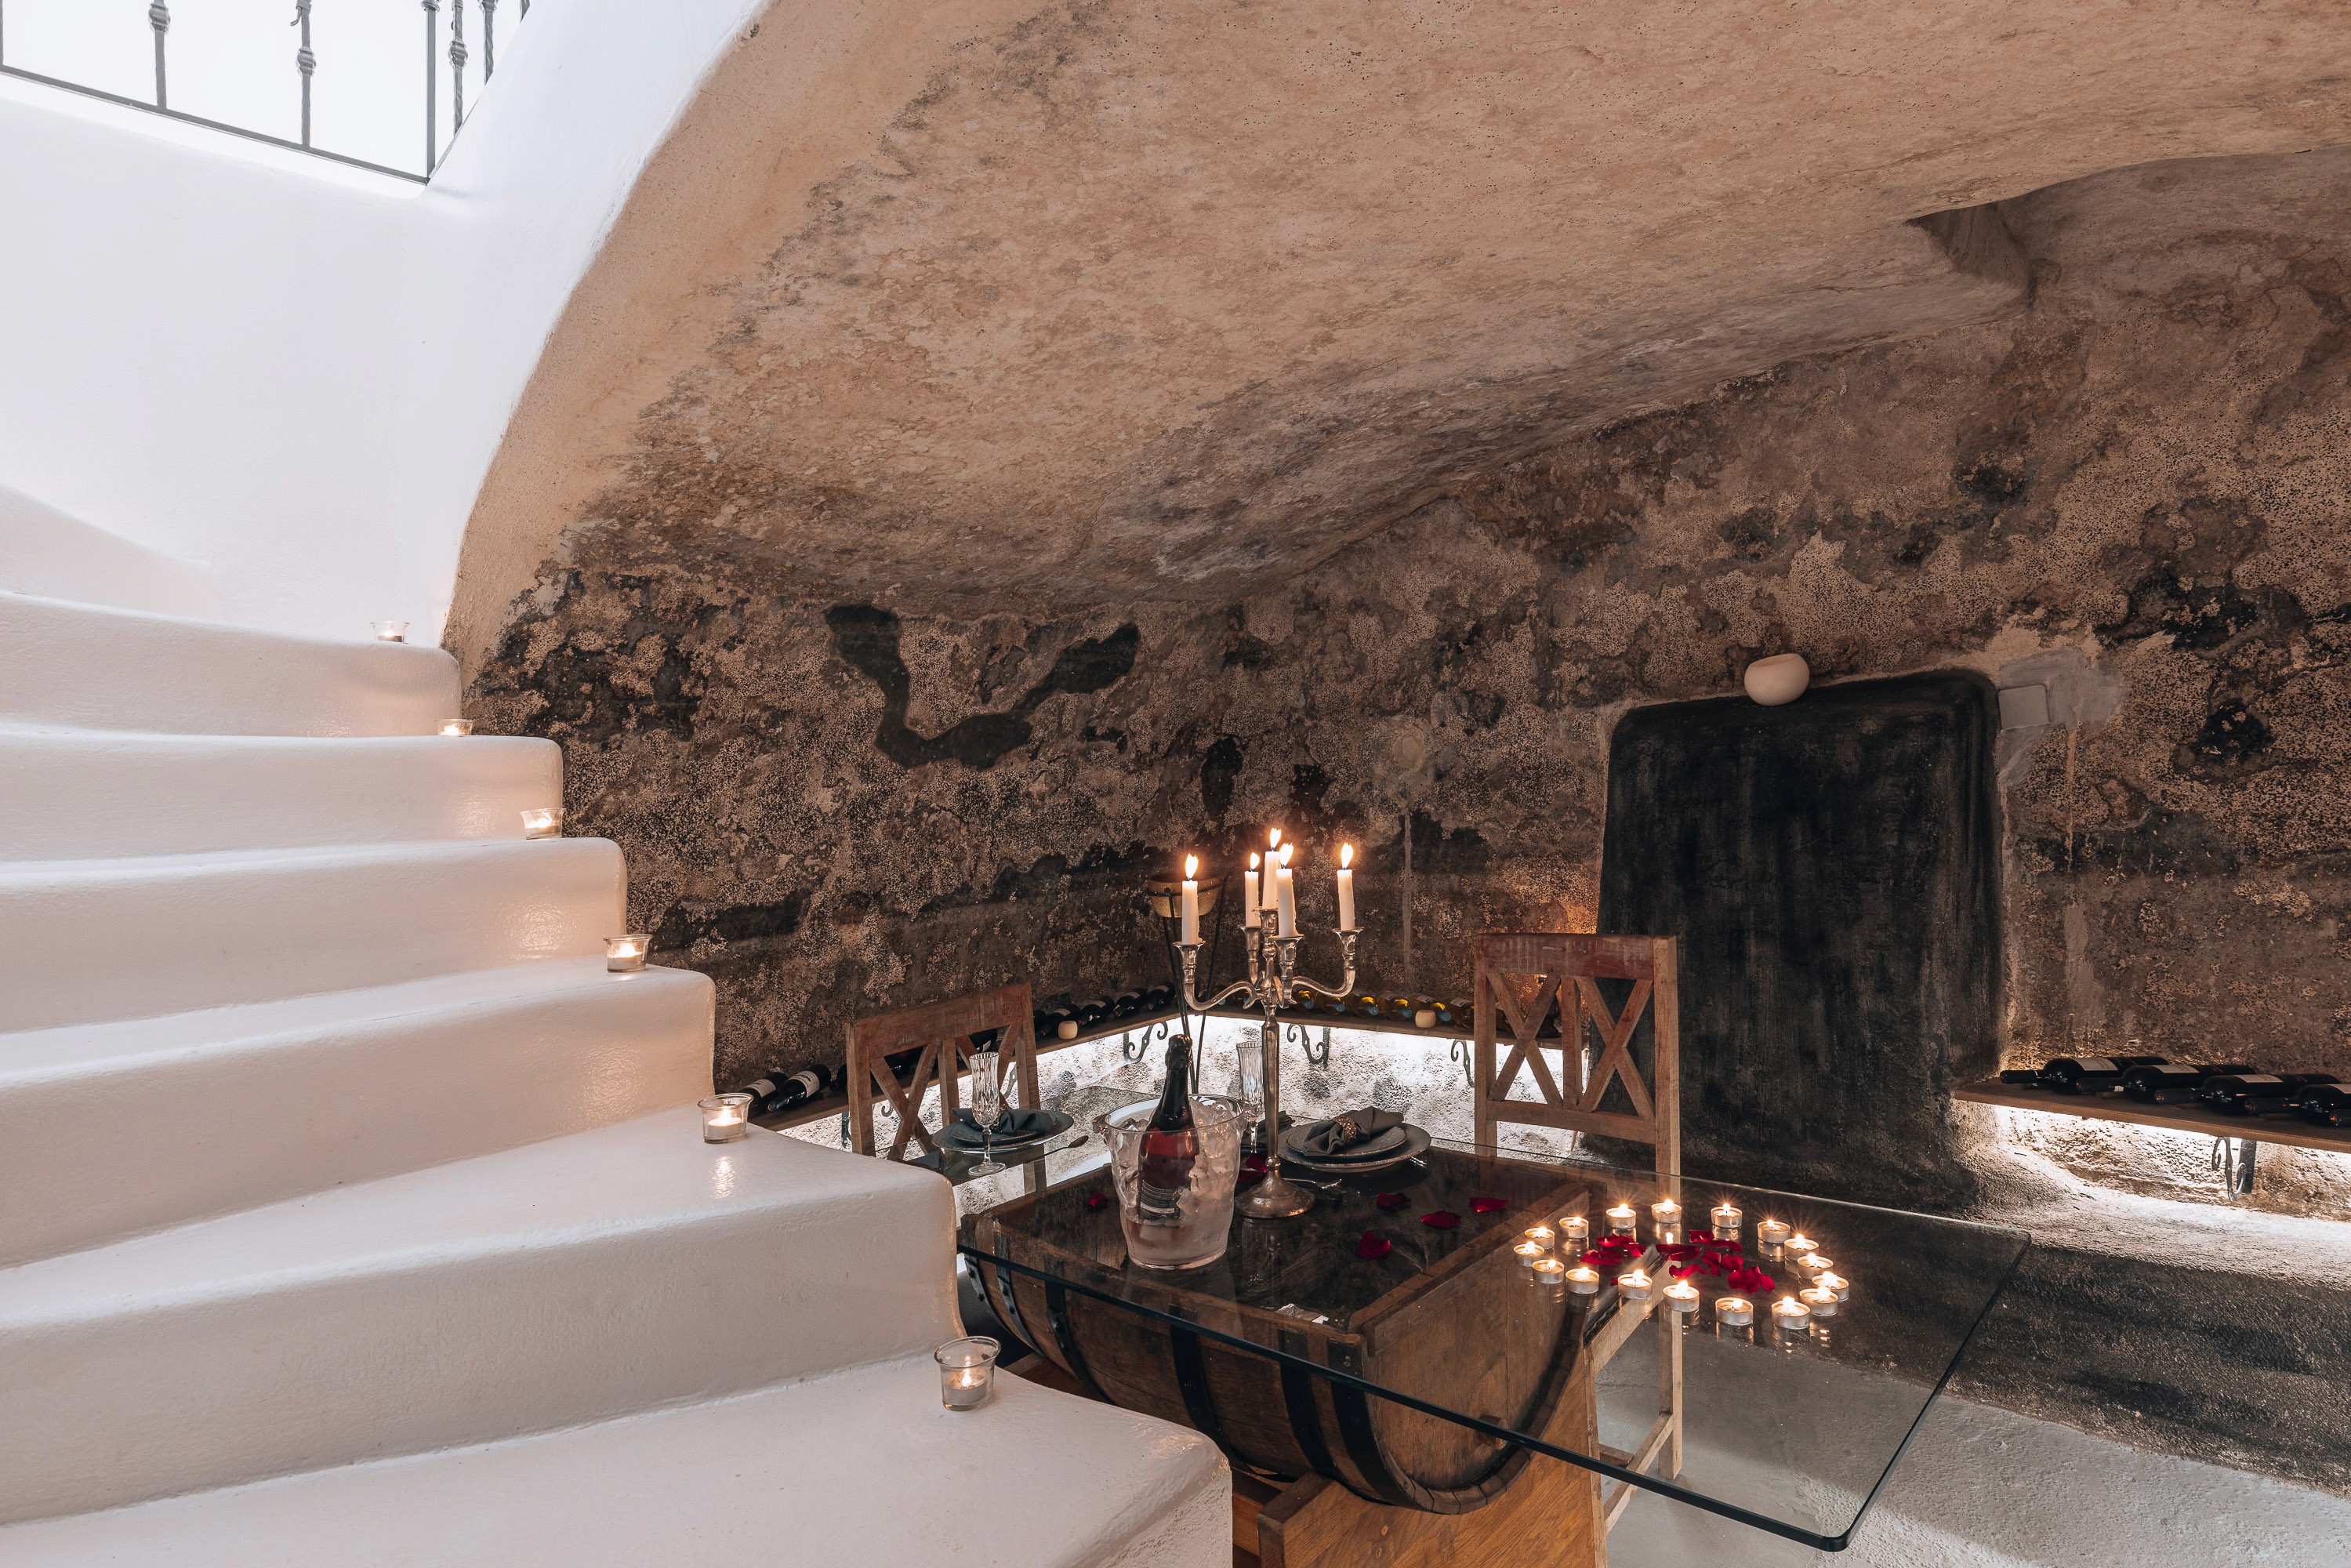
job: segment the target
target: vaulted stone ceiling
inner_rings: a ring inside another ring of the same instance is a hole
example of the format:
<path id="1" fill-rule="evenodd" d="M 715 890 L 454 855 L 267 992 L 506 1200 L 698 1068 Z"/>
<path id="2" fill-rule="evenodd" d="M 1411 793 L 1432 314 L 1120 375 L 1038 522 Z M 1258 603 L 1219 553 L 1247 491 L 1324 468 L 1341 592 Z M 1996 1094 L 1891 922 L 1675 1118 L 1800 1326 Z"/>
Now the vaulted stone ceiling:
<path id="1" fill-rule="evenodd" d="M 1562 435 L 1803 353 L 1979 319 L 2012 305 L 2028 284 L 1995 218 L 1961 210 L 2098 170 L 2168 158 L 2351 142 L 2351 32 L 2335 0 L 2158 5 L 2122 0 L 1831 4 L 1301 0 L 1176 5 L 1096 4 L 775 9 L 721 63 L 643 180 L 549 344 L 472 520 L 450 642 L 476 664 L 518 592 L 589 537 L 606 558 L 728 575 L 747 593 L 876 600 L 903 609 L 1078 611 L 1134 597 L 1218 601 L 1385 527 L 1429 498 Z"/>

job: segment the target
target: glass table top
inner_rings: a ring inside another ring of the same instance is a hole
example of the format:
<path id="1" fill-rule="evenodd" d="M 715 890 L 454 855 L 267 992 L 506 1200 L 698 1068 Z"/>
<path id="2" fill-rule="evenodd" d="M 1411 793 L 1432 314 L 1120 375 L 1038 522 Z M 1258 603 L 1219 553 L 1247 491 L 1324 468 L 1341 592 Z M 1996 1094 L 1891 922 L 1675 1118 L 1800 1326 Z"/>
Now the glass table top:
<path id="1" fill-rule="evenodd" d="M 1050 1157 L 989 1194 L 1029 1191 L 966 1214 L 962 1247 L 1008 1325 L 1113 1401 L 1170 1415 L 1217 1436 L 1239 1464 L 1279 1477 L 1317 1469 L 1366 1495 L 1456 1511 L 1471 1490 L 1499 1486 L 1521 1451 L 1547 1454 L 1823 1550 L 1842 1549 L 2029 1243 L 2019 1230 L 1439 1139 L 1412 1164 L 1345 1179 L 1288 1169 L 1318 1202 L 1294 1220 L 1233 1220 L 1223 1257 L 1186 1271 L 1144 1269 L 1128 1260 L 1114 1184 L 1100 1161 L 1073 1169 Z M 1633 1209 L 1635 1245 L 1590 1260 L 1591 1245 L 1554 1239 L 1561 1270 L 1588 1262 L 1599 1278 L 1588 1295 L 1517 1249 L 1530 1228 L 1581 1215 L 1601 1240 L 1618 1205 Z M 1782 1328 L 1773 1308 L 1813 1283 L 1801 1257 L 1825 1257 L 1846 1288 L 1817 1315 Z M 1677 1381 L 1682 1416 L 1677 1469 L 1658 1417 Z M 1741 1211 L 1736 1244 L 1713 1238 L 1709 1211 L 1725 1202 Z M 1635 1301 L 1615 1281 L 1637 1264 L 1651 1275 L 1651 1300 Z M 1672 1312 L 1663 1294 L 1681 1275 L 1698 1293 L 1694 1312 Z M 1680 1225 L 1662 1231 L 1650 1206 L 1669 1197 L 1681 1204 Z M 1727 1296 L 1751 1303 L 1752 1323 L 1718 1308 Z M 1767 1243 L 1785 1225 L 1793 1245 Z"/>

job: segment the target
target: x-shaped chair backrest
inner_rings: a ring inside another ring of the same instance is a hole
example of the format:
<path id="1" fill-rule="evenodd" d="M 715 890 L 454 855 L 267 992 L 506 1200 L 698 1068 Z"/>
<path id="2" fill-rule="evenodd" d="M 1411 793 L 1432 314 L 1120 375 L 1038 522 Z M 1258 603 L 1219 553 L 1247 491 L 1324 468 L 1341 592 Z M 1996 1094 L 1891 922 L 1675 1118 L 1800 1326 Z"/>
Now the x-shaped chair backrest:
<path id="1" fill-rule="evenodd" d="M 970 997 L 951 998 L 854 1021 L 850 1030 L 846 1061 L 853 1149 L 862 1155 L 874 1153 L 873 1109 L 876 1094 L 889 1103 L 896 1115 L 897 1130 L 887 1157 L 901 1160 L 910 1139 L 934 1155 L 940 1151 L 920 1116 L 925 1093 L 934 1080 L 939 1084 L 943 1122 L 952 1119 L 959 1107 L 961 1074 L 977 1050 L 973 1036 L 998 1030 L 994 1048 L 1001 1053 L 998 1071 L 1016 1074 L 1022 1106 L 1040 1104 L 1030 988 L 1021 983 Z M 919 1047 L 920 1052 L 906 1081 L 902 1082 L 885 1059 Z"/>
<path id="2" fill-rule="evenodd" d="M 1677 988 L 1675 942 L 1665 937 L 1569 934 L 1493 934 L 1479 937 L 1476 948 L 1474 1117 L 1478 1145 L 1490 1148 L 1500 1122 L 1519 1122 L 1632 1140 L 1654 1145 L 1660 1173 L 1678 1173 Z M 1645 1010 L 1653 1017 L 1653 1071 L 1646 1082 L 1628 1048 Z M 1601 1049 L 1581 1083 L 1575 1082 L 1586 1021 L 1595 1030 Z M 1634 982 L 1621 1012 L 1609 1007 L 1597 982 L 1613 978 Z M 1622 1084 L 1631 1113 L 1601 1109 L 1612 1083 Z M 1556 1005 L 1562 1023 L 1556 1040 L 1542 1042 L 1539 1032 Z M 1564 1082 L 1553 1073 L 1542 1051 L 1546 1043 L 1562 1049 Z M 1522 1073 L 1530 1080 L 1536 1100 L 1508 1098 Z M 1508 1050 L 1496 1061 L 1506 1026 Z"/>

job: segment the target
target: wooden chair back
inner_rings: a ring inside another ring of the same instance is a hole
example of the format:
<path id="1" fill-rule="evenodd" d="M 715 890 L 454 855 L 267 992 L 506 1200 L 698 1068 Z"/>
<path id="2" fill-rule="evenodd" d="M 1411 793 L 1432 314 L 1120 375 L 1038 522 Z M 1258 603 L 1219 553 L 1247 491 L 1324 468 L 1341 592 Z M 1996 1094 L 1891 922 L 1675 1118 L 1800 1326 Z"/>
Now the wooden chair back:
<path id="1" fill-rule="evenodd" d="M 1677 1176 L 1679 1166 L 1678 1007 L 1676 944 L 1672 937 L 1564 934 L 1489 934 L 1477 939 L 1474 999 L 1474 1113 L 1476 1143 L 1492 1147 L 1500 1123 L 1522 1123 L 1645 1143 L 1654 1146 L 1658 1174 Z M 1651 1016 L 1653 1050 L 1649 1074 L 1642 1074 L 1629 1049 L 1645 1010 Z M 1610 1007 L 1599 987 L 1605 978 L 1633 982 L 1621 1013 Z M 1581 1072 L 1587 1022 L 1596 1032 L 1600 1048 L 1588 1074 Z M 1621 1084 L 1630 1112 L 1602 1109 L 1612 1084 Z M 1555 1006 L 1562 1020 L 1557 1040 L 1541 1040 L 1539 1031 Z M 1522 1073 L 1539 1098 L 1517 1101 L 1508 1096 Z M 1562 1071 L 1555 1076 L 1542 1051 L 1560 1048 Z"/>
<path id="2" fill-rule="evenodd" d="M 977 995 L 946 999 L 853 1021 L 849 1032 L 846 1070 L 853 1150 L 863 1155 L 874 1154 L 874 1106 L 877 1095 L 891 1104 L 898 1122 L 887 1158 L 902 1159 L 910 1138 L 934 1155 L 940 1151 L 920 1117 L 925 1092 L 934 1081 L 939 1084 L 943 1122 L 953 1118 L 960 1105 L 960 1076 L 979 1048 L 972 1037 L 997 1030 L 999 1083 L 1006 1073 L 1017 1074 L 1019 1104 L 1034 1109 L 1040 1102 L 1030 988 L 1018 983 Z M 902 1083 L 885 1059 L 920 1048 L 909 1081 Z"/>

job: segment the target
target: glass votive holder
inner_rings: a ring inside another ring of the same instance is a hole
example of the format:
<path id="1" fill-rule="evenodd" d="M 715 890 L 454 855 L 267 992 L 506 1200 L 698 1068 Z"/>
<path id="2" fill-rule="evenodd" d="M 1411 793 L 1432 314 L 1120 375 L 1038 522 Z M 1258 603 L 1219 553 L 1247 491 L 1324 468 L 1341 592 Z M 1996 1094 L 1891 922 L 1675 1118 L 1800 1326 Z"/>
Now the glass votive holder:
<path id="1" fill-rule="evenodd" d="M 1537 1225 L 1525 1229 L 1523 1240 L 1535 1245 L 1547 1254 L 1557 1249 L 1557 1234 L 1550 1226 Z"/>
<path id="2" fill-rule="evenodd" d="M 1664 1302 L 1674 1312 L 1686 1315 L 1695 1313 L 1699 1305 L 1700 1294 L 1697 1288 L 1686 1281 L 1677 1281 L 1665 1288 L 1663 1294 Z"/>
<path id="3" fill-rule="evenodd" d="M 371 623 L 374 636 L 379 642 L 392 643 L 404 643 L 410 623 L 404 621 L 376 621 Z"/>
<path id="4" fill-rule="evenodd" d="M 1802 1302 L 1792 1297 L 1782 1297 L 1773 1304 L 1772 1312 L 1775 1324 L 1783 1333 L 1797 1333 L 1808 1331 L 1813 1315 L 1811 1309 Z"/>
<path id="5" fill-rule="evenodd" d="M 1624 1300 L 1635 1301 L 1646 1301 L 1651 1300 L 1655 1292 L 1655 1285 L 1652 1277 L 1643 1270 L 1636 1269 L 1617 1277 L 1616 1283 L 1620 1295 Z"/>
<path id="6" fill-rule="evenodd" d="M 1579 1214 L 1563 1217 L 1558 1221 L 1557 1229 L 1565 1246 L 1577 1252 L 1584 1250 L 1589 1241 L 1591 1228 L 1589 1218 Z"/>
<path id="7" fill-rule="evenodd" d="M 473 721 L 461 718 L 449 718 L 441 722 L 438 730 L 439 735 L 444 737 L 466 737 L 472 735 L 475 727 Z"/>
<path id="8" fill-rule="evenodd" d="M 1839 1301 L 1850 1299 L 1850 1281 L 1833 1271 L 1825 1271 L 1815 1278 L 1815 1286 L 1832 1291 Z"/>
<path id="9" fill-rule="evenodd" d="M 519 813 L 525 838 L 530 840 L 547 839 L 560 836 L 562 814 L 559 809 L 549 808 L 525 809 Z"/>
<path id="10" fill-rule="evenodd" d="M 1824 1319 L 1835 1316 L 1838 1309 L 1838 1299 L 1834 1290 L 1814 1285 L 1799 1292 L 1801 1302 L 1815 1319 Z"/>
<path id="11" fill-rule="evenodd" d="M 1611 1233 L 1631 1235 L 1635 1233 L 1637 1221 L 1635 1212 L 1630 1205 L 1620 1203 L 1605 1211 Z"/>
<path id="12" fill-rule="evenodd" d="M 950 1341 L 935 1350 L 935 1358 L 940 1367 L 942 1402 L 946 1409 L 958 1411 L 978 1408 L 990 1399 L 996 1364 L 1001 1347 L 998 1341 L 980 1335 Z"/>
<path id="13" fill-rule="evenodd" d="M 609 972 L 622 973 L 641 971 L 645 968 L 651 938 L 647 933 L 632 933 L 605 938 L 606 968 Z"/>
<path id="14" fill-rule="evenodd" d="M 698 1102 L 703 1116 L 703 1138 L 705 1143 L 715 1144 L 732 1142 L 747 1136 L 751 1125 L 749 1119 L 752 1096 L 747 1092 L 730 1092 L 702 1099 Z"/>
<path id="15" fill-rule="evenodd" d="M 1777 1247 L 1784 1245 L 1792 1234 L 1792 1228 L 1784 1222 L 1768 1218 L 1760 1223 L 1756 1228 L 1757 1241 L 1766 1247 Z"/>
<path id="16" fill-rule="evenodd" d="M 1754 1321 L 1753 1302 L 1745 1297 L 1727 1296 L 1715 1300 L 1714 1310 L 1717 1322 L 1724 1327 L 1743 1328 L 1751 1325 Z"/>
<path id="17" fill-rule="evenodd" d="M 1573 1294 L 1584 1296 L 1596 1295 L 1600 1286 L 1600 1276 L 1597 1270 L 1588 1266 L 1580 1264 L 1564 1271 L 1564 1278 L 1569 1291 Z"/>
<path id="18" fill-rule="evenodd" d="M 1709 1210 L 1709 1218 L 1713 1235 L 1719 1239 L 1734 1241 L 1739 1240 L 1743 1218 L 1742 1210 L 1726 1200 Z"/>
<path id="19" fill-rule="evenodd" d="M 1815 1252 L 1808 1252 L 1798 1260 L 1796 1267 L 1807 1276 L 1816 1277 L 1834 1270 L 1833 1260 Z"/>
<path id="20" fill-rule="evenodd" d="M 1540 1263 L 1551 1258 L 1548 1249 L 1531 1241 L 1521 1241 L 1512 1249 L 1520 1268 L 1532 1275 Z"/>

